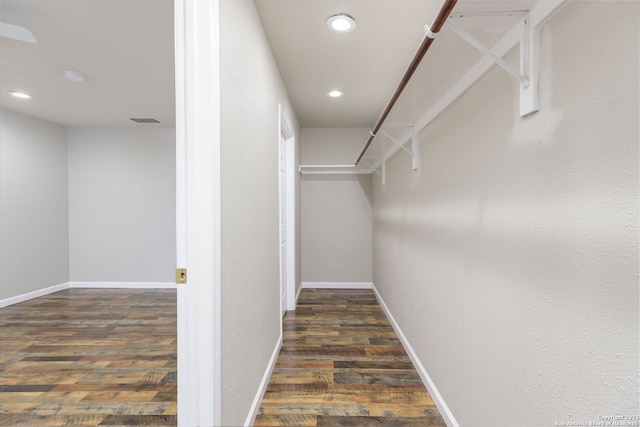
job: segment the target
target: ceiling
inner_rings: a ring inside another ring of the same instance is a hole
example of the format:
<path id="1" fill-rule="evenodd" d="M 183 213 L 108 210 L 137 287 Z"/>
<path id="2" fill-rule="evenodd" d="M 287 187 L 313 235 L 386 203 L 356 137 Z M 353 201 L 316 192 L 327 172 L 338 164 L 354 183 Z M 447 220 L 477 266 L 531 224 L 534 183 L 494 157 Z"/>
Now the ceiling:
<path id="1" fill-rule="evenodd" d="M 163 126 L 175 126 L 174 111 L 173 0 L 0 0 L 0 21 L 28 28 L 37 38 L 35 45 L 0 37 L 0 102 L 2 107 L 67 126 L 140 126 L 130 121 L 128 117 L 152 117 L 161 121 Z M 259 15 L 300 124 L 304 127 L 373 127 L 424 36 L 424 25 L 431 22 L 441 5 L 441 0 L 255 0 Z M 430 107 L 482 55 L 451 31 L 444 28 L 440 33 L 386 122 L 389 127 L 409 125 L 418 121 Z M 489 46 L 519 20 L 520 16 L 459 16 L 473 12 L 529 9 L 534 1 L 504 1 L 460 0 L 455 9 L 456 21 Z M 331 33 L 324 20 L 339 11 L 349 13 L 358 21 L 357 30 L 344 34 Z M 65 69 L 75 69 L 87 75 L 84 83 L 69 81 L 64 76 Z M 26 90 L 35 97 L 29 101 L 14 99 L 6 91 Z M 341 88 L 345 93 L 343 98 L 331 99 L 324 94 L 331 88 Z"/>
<path id="2" fill-rule="evenodd" d="M 269 42 L 300 124 L 304 127 L 362 127 L 372 130 L 424 38 L 424 24 L 431 24 L 443 4 L 442 0 L 254 0 Z M 404 141 L 413 124 L 420 123 L 427 112 L 484 55 L 445 26 L 440 32 L 385 121 L 381 131 L 395 140 Z M 494 46 L 506 32 L 523 19 L 524 14 L 516 12 L 529 10 L 537 1 L 510 1 L 458 0 L 451 19 L 487 46 Z M 390 138 L 378 136 L 370 147 L 364 160 L 358 167 L 363 172 L 371 172 L 367 163 L 378 164 L 394 144 Z M 328 30 L 325 19 L 337 13 L 347 13 L 357 20 L 357 27 L 353 32 L 339 34 Z M 343 98 L 331 99 L 325 93 L 334 87 L 345 91 Z M 365 131 L 362 142 L 363 147 L 369 136 Z"/>
<path id="3" fill-rule="evenodd" d="M 161 126 L 175 126 L 173 0 L 0 0 L 0 21 L 28 28 L 38 41 L 34 44 L 0 37 L 0 105 L 5 108 L 66 126 L 118 127 L 127 126 L 143 126 L 130 121 L 130 117 L 152 117 L 162 122 Z M 82 83 L 67 80 L 64 75 L 65 69 L 74 69 L 85 74 L 86 80 Z M 6 93 L 10 90 L 24 90 L 35 98 L 29 100 L 15 99 Z"/>
<path id="4" fill-rule="evenodd" d="M 442 4 L 442 0 L 255 0 L 267 36 L 299 120 L 304 127 L 372 127 L 390 98 L 423 38 L 425 24 L 431 24 Z M 415 123 L 433 103 L 481 57 L 480 53 L 451 31 L 444 28 L 438 36 L 390 116 L 388 121 L 403 125 Z M 458 23 L 480 40 L 491 46 L 522 17 L 505 15 L 497 16 L 458 17 L 467 13 L 488 11 L 527 10 L 536 1 L 496 1 L 460 0 L 455 8 Z M 357 28 L 349 33 L 338 34 L 329 30 L 325 22 L 328 17 L 339 12 L 348 13 L 357 20 Z M 335 87 L 343 89 L 345 94 L 342 99 L 328 99 L 325 91 Z"/>

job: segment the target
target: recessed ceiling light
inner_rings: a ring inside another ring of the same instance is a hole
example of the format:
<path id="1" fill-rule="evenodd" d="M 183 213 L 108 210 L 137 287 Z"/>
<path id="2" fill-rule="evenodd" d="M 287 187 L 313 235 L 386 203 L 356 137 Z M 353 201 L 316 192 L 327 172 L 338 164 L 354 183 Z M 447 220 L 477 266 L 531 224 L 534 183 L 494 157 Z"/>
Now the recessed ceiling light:
<path id="1" fill-rule="evenodd" d="M 343 96 L 344 94 L 345 93 L 341 90 L 337 89 L 334 89 L 329 91 L 325 94 L 329 97 L 334 98 L 338 98 Z"/>
<path id="2" fill-rule="evenodd" d="M 328 27 L 332 30 L 337 32 L 344 33 L 352 31 L 356 28 L 356 22 L 354 18 L 348 14 L 344 13 L 339 13 L 328 18 L 326 22 Z"/>
<path id="3" fill-rule="evenodd" d="M 160 121 L 154 118 L 144 117 L 140 118 L 134 117 L 128 119 L 137 123 L 146 124 L 151 124 L 149 123 L 157 124 L 161 123 Z"/>
<path id="4" fill-rule="evenodd" d="M 8 91 L 8 93 L 14 97 L 22 99 L 31 99 L 34 97 L 24 92 L 18 91 Z"/>
<path id="5" fill-rule="evenodd" d="M 76 70 L 68 69 L 64 71 L 65 78 L 72 81 L 79 82 L 84 82 L 85 80 L 85 75 L 81 72 Z"/>

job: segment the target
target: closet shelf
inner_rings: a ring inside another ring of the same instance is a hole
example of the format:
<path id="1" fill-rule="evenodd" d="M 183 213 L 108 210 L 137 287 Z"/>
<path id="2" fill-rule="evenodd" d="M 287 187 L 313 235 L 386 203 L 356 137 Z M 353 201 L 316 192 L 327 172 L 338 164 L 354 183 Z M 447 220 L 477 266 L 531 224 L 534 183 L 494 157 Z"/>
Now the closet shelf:
<path id="1" fill-rule="evenodd" d="M 364 166 L 357 166 L 353 164 L 349 165 L 299 165 L 299 171 L 301 175 L 341 175 L 364 174 L 370 174 L 373 172 L 372 168 Z"/>

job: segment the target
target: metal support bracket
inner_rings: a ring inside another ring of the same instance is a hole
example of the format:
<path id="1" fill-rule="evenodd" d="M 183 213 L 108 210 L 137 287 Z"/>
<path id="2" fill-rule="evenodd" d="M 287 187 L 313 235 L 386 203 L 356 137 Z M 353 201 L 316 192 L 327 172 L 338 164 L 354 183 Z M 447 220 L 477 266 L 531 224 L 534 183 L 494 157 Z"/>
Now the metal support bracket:
<path id="1" fill-rule="evenodd" d="M 414 171 L 420 169 L 420 142 L 417 133 L 414 127 L 412 134 L 412 168 Z"/>
<path id="2" fill-rule="evenodd" d="M 394 138 L 392 137 L 387 133 L 381 130 L 380 132 L 384 135 L 395 144 L 400 148 L 404 150 L 405 152 L 411 156 L 413 156 L 413 153 L 410 151 L 402 144 Z"/>
<path id="3" fill-rule="evenodd" d="M 538 95 L 538 72 L 539 60 L 540 38 L 540 26 L 534 27 L 530 25 L 530 17 L 528 14 L 524 20 L 523 36 L 520 42 L 520 68 L 528 79 L 530 83 L 526 86 L 520 85 L 520 116 L 524 117 L 536 112 L 539 110 Z"/>
<path id="4" fill-rule="evenodd" d="M 371 164 L 366 161 L 367 160 L 362 159 L 361 162 L 368 166 L 371 170 L 371 171 L 376 173 L 382 177 L 382 174 L 375 169 Z"/>
<path id="5" fill-rule="evenodd" d="M 384 160 L 382 164 L 381 184 L 383 186 L 387 185 L 386 184 L 386 160 Z"/>
<path id="6" fill-rule="evenodd" d="M 529 16 L 527 13 L 523 21 L 523 34 L 520 43 L 520 71 L 517 70 L 457 24 L 450 19 L 452 18 L 447 19 L 445 25 L 478 50 L 513 77 L 520 83 L 520 116 L 525 116 L 538 111 L 537 69 L 539 46 L 539 28 L 531 28 Z"/>
<path id="7" fill-rule="evenodd" d="M 391 141 L 399 148 L 405 151 L 408 155 L 412 157 L 412 169 L 417 171 L 420 167 L 420 146 L 419 142 L 415 128 L 412 127 L 412 145 L 411 150 L 407 149 L 402 143 L 391 136 L 387 133 L 382 130 L 380 132 L 384 135 Z"/>

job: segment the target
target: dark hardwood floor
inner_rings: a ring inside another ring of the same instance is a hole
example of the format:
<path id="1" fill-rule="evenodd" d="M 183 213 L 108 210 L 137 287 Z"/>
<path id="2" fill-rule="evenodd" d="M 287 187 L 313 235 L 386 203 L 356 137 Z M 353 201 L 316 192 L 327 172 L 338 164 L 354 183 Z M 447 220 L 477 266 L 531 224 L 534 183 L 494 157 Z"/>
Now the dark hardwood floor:
<path id="1" fill-rule="evenodd" d="M 371 290 L 336 290 L 304 289 L 301 294 L 296 312 L 288 312 L 284 320 L 284 333 L 283 344 L 254 425 L 259 426 L 279 425 L 300 426 L 445 426 L 445 423 Z"/>
<path id="2" fill-rule="evenodd" d="M 0 426 L 93 426 L 176 425 L 176 303 L 174 290 L 137 290 L 71 289 L 0 309 Z M 445 426 L 443 421 L 372 292 L 365 290 L 303 290 L 297 309 L 285 317 L 283 346 L 254 425 L 337 426 L 391 425 L 396 426 Z"/>
<path id="3" fill-rule="evenodd" d="M 0 426 L 69 426 L 176 425 L 176 294 L 174 290 L 158 290 L 70 289 L 0 309 Z"/>

